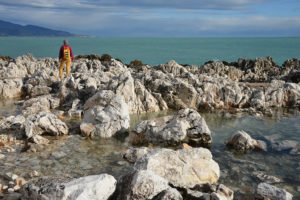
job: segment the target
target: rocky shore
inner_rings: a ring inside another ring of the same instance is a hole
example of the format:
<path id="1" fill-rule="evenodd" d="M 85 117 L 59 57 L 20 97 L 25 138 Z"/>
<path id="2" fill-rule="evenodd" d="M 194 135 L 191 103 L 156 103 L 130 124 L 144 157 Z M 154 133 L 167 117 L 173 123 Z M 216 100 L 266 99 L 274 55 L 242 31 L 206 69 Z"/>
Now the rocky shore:
<path id="1" fill-rule="evenodd" d="M 217 180 L 222 176 L 219 165 L 208 148 L 213 145 L 211 132 L 204 118 L 197 111 L 205 110 L 210 111 L 223 110 L 229 113 L 247 113 L 258 116 L 272 116 L 275 109 L 288 108 L 300 112 L 300 61 L 296 59 L 287 60 L 282 66 L 278 66 L 270 57 L 251 60 L 240 59 L 236 62 L 208 62 L 201 66 L 184 66 L 173 61 L 156 66 L 144 65 L 138 62 L 127 65 L 108 56 L 78 56 L 72 64 L 70 77 L 63 80 L 58 80 L 58 60 L 51 58 L 37 59 L 30 55 L 26 55 L 13 59 L 0 59 L 0 98 L 5 100 L 18 98 L 17 104 L 21 108 L 17 115 L 3 117 L 0 121 L 0 160 L 12 146 L 19 146 L 22 152 L 32 152 L 47 148 L 52 145 L 47 136 L 68 137 L 78 135 L 89 138 L 102 138 L 121 137 L 130 133 L 130 145 L 148 146 L 141 148 L 132 148 L 125 152 L 124 157 L 134 165 L 130 171 L 117 179 L 109 174 L 92 175 L 79 178 L 34 176 L 25 179 L 14 174 L 0 173 L 0 198 L 13 199 L 156 199 L 203 199 L 224 200 L 246 198 L 234 195 L 234 191 Z M 246 153 L 252 150 L 268 151 L 267 144 L 260 140 L 253 139 L 245 132 L 241 130 L 226 141 L 227 147 L 238 152 Z M 262 177 L 262 183 L 258 185 L 252 199 L 292 199 L 292 194 L 267 182 Z M 173 114 L 155 119 L 140 121 L 130 130 L 130 115 L 155 112 L 174 110 Z M 272 142 L 274 148 L 286 148 L 294 155 L 300 155 L 299 144 L 295 143 Z M 166 148 L 146 148 L 150 145 L 158 145 Z M 59 159 L 61 155 L 54 155 Z M 180 148 L 174 151 L 174 147 Z"/>

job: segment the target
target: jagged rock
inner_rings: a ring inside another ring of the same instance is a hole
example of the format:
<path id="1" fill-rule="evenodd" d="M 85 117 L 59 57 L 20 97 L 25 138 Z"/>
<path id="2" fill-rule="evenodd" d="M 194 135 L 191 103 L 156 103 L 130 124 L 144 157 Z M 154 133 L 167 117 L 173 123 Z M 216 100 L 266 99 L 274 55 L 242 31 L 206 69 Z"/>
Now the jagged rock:
<path id="1" fill-rule="evenodd" d="M 172 60 L 170 61 L 169 62 L 165 64 L 161 64 L 155 67 L 156 70 L 160 70 L 165 73 L 170 73 L 174 75 L 175 76 L 179 75 L 185 72 L 187 72 L 187 70 L 182 66 L 177 63 L 175 62 L 177 61 Z"/>
<path id="2" fill-rule="evenodd" d="M 5 99 L 10 98 L 14 98 L 19 97 L 22 95 L 22 91 L 23 83 L 22 79 L 18 78 L 11 79 L 8 78 L 0 80 L 0 98 L 4 98 Z"/>
<path id="3" fill-rule="evenodd" d="M 79 178 L 74 180 L 59 178 L 42 177 L 31 180 L 21 188 L 21 192 L 23 196 L 23 199 L 28 200 L 34 199 L 39 200 L 54 199 L 58 200 L 71 199 L 83 200 L 85 199 L 106 200 L 112 195 L 115 190 L 116 186 L 116 181 L 114 177 L 107 174 L 103 174 L 99 175 L 93 175 Z"/>
<path id="4" fill-rule="evenodd" d="M 233 149 L 237 151 L 244 152 L 250 151 L 254 149 L 260 149 L 260 150 L 264 148 L 264 146 L 261 147 L 260 144 L 265 144 L 262 142 L 258 142 L 258 140 L 253 139 L 244 131 L 238 131 L 232 135 L 226 142 L 226 144 L 228 147 Z"/>
<path id="5" fill-rule="evenodd" d="M 85 110 L 87 110 L 84 114 L 83 123 L 89 123 L 94 125 L 94 131 L 89 132 L 95 134 L 90 136 L 98 136 L 106 138 L 111 137 L 115 134 L 119 132 L 125 132 L 129 128 L 130 120 L 129 116 L 128 107 L 124 100 L 123 96 L 115 95 L 112 91 L 106 90 L 102 90 L 96 94 L 86 102 L 84 106 Z"/>
<path id="6" fill-rule="evenodd" d="M 117 191 L 118 195 L 119 196 L 114 199 L 123 200 L 127 199 L 134 200 L 150 200 L 157 195 L 163 191 L 167 190 L 170 186 L 168 185 L 168 181 L 150 171 L 141 170 L 139 171 L 135 171 L 131 172 L 123 177 L 121 181 L 118 185 L 118 189 Z"/>
<path id="7" fill-rule="evenodd" d="M 146 147 L 143 147 L 139 148 L 131 148 L 127 150 L 123 153 L 123 158 L 132 163 L 135 163 L 136 161 L 137 160 L 150 151 L 151 150 Z"/>
<path id="8" fill-rule="evenodd" d="M 288 192 L 284 189 L 278 188 L 274 186 L 270 185 L 266 183 L 260 183 L 257 188 L 257 195 L 260 197 L 264 197 L 269 198 L 273 200 L 291 200 L 293 199 L 293 195 Z"/>
<path id="9" fill-rule="evenodd" d="M 183 109 L 178 112 L 172 116 L 168 116 L 152 120 L 143 121 L 135 125 L 132 131 L 136 134 L 141 135 L 148 141 L 156 143 L 163 142 L 161 143 L 176 144 L 183 142 L 191 143 L 205 146 L 211 144 L 212 140 L 210 131 L 204 119 L 200 115 L 199 113 L 192 109 Z"/>
<path id="10" fill-rule="evenodd" d="M 25 121 L 25 117 L 21 115 L 16 115 L 18 116 L 10 116 L 6 118 L 0 120 L 0 129 L 1 131 L 14 130 L 21 130 L 23 125 Z"/>
<path id="11" fill-rule="evenodd" d="M 178 192 L 179 191 L 173 188 L 168 188 L 168 189 L 163 191 L 151 200 L 183 200 L 183 199 L 182 195 Z"/>
<path id="12" fill-rule="evenodd" d="M 32 98 L 24 102 L 22 109 L 22 114 L 26 116 L 33 114 L 35 114 L 42 111 L 49 111 L 58 107 L 60 102 L 60 100 L 59 99 L 54 97 L 51 95 L 43 95 L 45 96 L 35 97 L 37 98 Z"/>
<path id="13" fill-rule="evenodd" d="M 25 129 L 25 133 L 27 137 L 27 138 L 31 138 L 36 135 L 48 134 L 51 135 L 63 135 L 68 134 L 69 129 L 67 125 L 56 116 L 54 114 L 47 112 L 41 112 L 36 114 L 28 116 L 24 124 Z"/>
<path id="14" fill-rule="evenodd" d="M 215 183 L 219 178 L 220 174 L 220 170 L 218 165 L 212 158 L 211 152 L 207 149 L 203 148 L 194 148 L 186 150 L 188 149 L 179 150 L 175 151 L 167 149 L 156 149 L 151 151 L 135 162 L 134 168 L 137 170 L 145 170 L 153 172 L 153 173 L 166 179 L 169 183 L 176 187 L 191 188 L 200 183 Z"/>

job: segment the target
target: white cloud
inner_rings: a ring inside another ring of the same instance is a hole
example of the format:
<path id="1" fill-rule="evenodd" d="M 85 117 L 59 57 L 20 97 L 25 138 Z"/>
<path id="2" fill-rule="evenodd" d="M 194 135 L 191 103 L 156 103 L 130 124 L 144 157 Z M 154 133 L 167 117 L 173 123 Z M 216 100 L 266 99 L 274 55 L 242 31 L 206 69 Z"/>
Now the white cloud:
<path id="1" fill-rule="evenodd" d="M 173 0 L 167 3 L 156 0 L 128 0 L 124 1 L 120 0 L 76 0 L 71 2 L 71 9 L 69 0 L 28 0 L 26 3 L 15 0 L 0 0 L 0 18 L 5 20 L 23 24 L 31 24 L 83 34 L 88 34 L 113 37 L 135 37 L 139 36 L 144 37 L 180 37 L 189 36 L 193 37 L 204 36 L 268 36 L 266 35 L 282 36 L 299 35 L 300 31 L 300 16 L 282 18 L 276 17 L 242 15 L 236 16 L 235 15 L 213 14 L 207 15 L 201 11 L 190 10 L 186 7 L 181 9 L 167 9 L 164 14 L 164 9 L 159 10 L 155 9 L 150 9 L 147 7 L 163 7 L 173 3 L 173 7 L 179 7 L 184 3 L 189 6 L 194 5 L 195 8 L 203 6 L 207 3 L 206 7 L 214 7 L 222 8 L 222 5 L 228 4 L 229 8 L 238 8 L 255 3 L 262 3 L 268 0 L 209 0 L 200 1 L 192 0 L 185 1 Z"/>

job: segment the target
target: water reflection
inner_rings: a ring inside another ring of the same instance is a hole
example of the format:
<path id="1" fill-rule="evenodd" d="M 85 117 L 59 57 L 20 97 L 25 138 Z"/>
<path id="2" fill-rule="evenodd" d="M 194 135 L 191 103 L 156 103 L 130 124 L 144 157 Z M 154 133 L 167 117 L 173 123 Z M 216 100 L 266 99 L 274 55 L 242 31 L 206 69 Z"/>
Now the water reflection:
<path id="1" fill-rule="evenodd" d="M 270 150 L 270 142 L 266 138 L 270 138 L 276 141 L 287 140 L 292 140 L 300 142 L 300 116 L 294 114 L 284 113 L 276 113 L 275 117 L 256 117 L 245 114 L 231 114 L 224 112 L 219 112 L 215 113 L 201 113 L 212 132 L 213 140 L 211 150 L 215 160 L 219 163 L 221 170 L 220 182 L 243 194 L 253 193 L 256 187 L 260 182 L 256 175 L 259 173 L 275 176 L 283 181 L 274 185 L 286 189 L 294 195 L 295 199 L 300 198 L 300 156 L 290 155 L 289 152 L 278 152 Z M 122 159 L 122 153 L 131 146 L 127 135 L 120 137 L 116 137 L 109 139 L 87 139 L 78 135 L 63 137 L 49 137 L 51 144 L 35 152 L 20 153 L 20 148 L 15 152 L 5 153 L 5 157 L 0 164 L 0 171 L 5 172 L 12 172 L 21 176 L 27 177 L 30 172 L 34 170 L 38 171 L 41 175 L 77 177 L 93 174 L 108 173 L 117 177 L 125 173 L 131 169 L 132 165 Z M 266 152 L 253 152 L 246 154 L 236 154 L 226 149 L 224 141 L 232 135 L 236 130 L 243 130 L 250 134 L 253 138 L 267 141 L 270 151 Z M 174 111 L 166 111 L 164 112 L 143 114 L 141 115 L 131 115 L 131 128 L 139 121 L 163 116 L 174 113 Z M 14 104 L 0 104 L 3 106 L 10 106 L 14 107 Z"/>

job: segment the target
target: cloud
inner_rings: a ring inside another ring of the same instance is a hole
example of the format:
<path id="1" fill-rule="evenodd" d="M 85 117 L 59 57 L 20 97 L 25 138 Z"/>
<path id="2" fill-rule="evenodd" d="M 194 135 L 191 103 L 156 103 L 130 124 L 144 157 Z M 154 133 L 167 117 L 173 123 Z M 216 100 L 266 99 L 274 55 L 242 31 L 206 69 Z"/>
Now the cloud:
<path id="1" fill-rule="evenodd" d="M 0 19 L 23 24 L 32 24 L 61 30 L 65 30 L 76 33 L 94 35 L 108 37 L 179 37 L 238 36 L 299 36 L 300 30 L 300 16 L 279 17 L 269 16 L 265 16 L 259 13 L 245 14 L 241 14 L 244 8 L 251 5 L 256 4 L 279 1 L 279 0 L 206 0 L 201 1 L 197 0 L 188 0 L 184 1 L 178 0 L 163 1 L 153 0 L 128 0 L 124 1 L 118 0 L 74 0 L 71 4 L 69 0 L 29 0 L 22 2 L 18 0 L 0 0 Z M 233 9 L 230 11 L 225 9 Z"/>
<path id="2" fill-rule="evenodd" d="M 63 0 L 29 0 L 25 1 L 13 0 L 0 0 L 0 4 L 10 6 L 27 7 L 52 8 L 58 9 L 67 8 L 77 8 L 86 9 L 84 8 L 94 9 L 106 7 L 108 8 L 113 7 L 120 7 L 124 8 L 128 7 L 135 8 L 159 8 L 166 9 L 164 8 L 173 9 L 205 9 L 228 10 L 233 10 L 245 8 L 246 6 L 264 3 L 266 2 L 277 1 L 275 0 L 200 0 L 184 0 L 186 1 L 178 0 L 171 0 L 167 1 L 155 0 L 128 0 L 124 1 L 120 0 L 75 0 L 71 1 Z"/>

